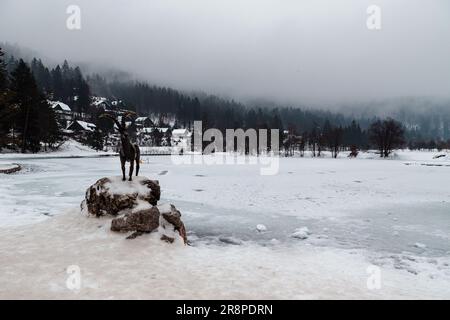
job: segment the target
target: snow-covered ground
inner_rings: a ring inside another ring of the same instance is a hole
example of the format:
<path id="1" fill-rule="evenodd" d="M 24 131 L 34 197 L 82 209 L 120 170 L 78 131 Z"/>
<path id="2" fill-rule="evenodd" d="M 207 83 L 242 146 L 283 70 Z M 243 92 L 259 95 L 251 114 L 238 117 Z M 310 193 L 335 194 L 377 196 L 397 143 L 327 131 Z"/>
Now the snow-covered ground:
<path id="1" fill-rule="evenodd" d="M 20 164 L 24 169 L 19 173 L 0 176 L 0 298 L 288 298 L 450 298 L 450 190 L 447 186 L 450 175 L 450 157 L 432 158 L 438 153 L 401 151 L 391 160 L 382 160 L 372 153 L 361 154 L 359 159 L 347 159 L 344 154 L 339 159 L 281 158 L 279 174 L 272 176 L 261 176 L 258 165 L 174 165 L 169 156 L 144 157 L 140 174 L 160 180 L 163 202 L 171 202 L 182 212 L 192 246 L 173 246 L 161 242 L 152 235 L 146 235 L 134 240 L 125 240 L 123 235 L 109 232 L 110 219 L 85 218 L 79 214 L 79 205 L 88 186 L 100 178 L 120 174 L 119 159 L 115 157 L 97 158 L 47 158 L 0 155 L 1 161 Z M 70 276 L 65 270 L 72 265 L 80 266 L 82 289 L 74 291 L 67 288 L 66 281 Z M 366 282 L 373 280 L 373 270 L 379 270 L 381 289 L 369 289 Z"/>
<path id="2" fill-rule="evenodd" d="M 80 143 L 72 139 L 69 139 L 60 146 L 58 150 L 54 151 L 40 152 L 35 154 L 29 153 L 15 153 L 5 152 L 8 150 L 3 150 L 4 154 L 0 152 L 0 161 L 3 159 L 25 159 L 48 158 L 62 158 L 85 157 L 93 157 L 113 155 L 117 153 L 111 152 L 102 152 L 96 151 L 87 146 Z"/>

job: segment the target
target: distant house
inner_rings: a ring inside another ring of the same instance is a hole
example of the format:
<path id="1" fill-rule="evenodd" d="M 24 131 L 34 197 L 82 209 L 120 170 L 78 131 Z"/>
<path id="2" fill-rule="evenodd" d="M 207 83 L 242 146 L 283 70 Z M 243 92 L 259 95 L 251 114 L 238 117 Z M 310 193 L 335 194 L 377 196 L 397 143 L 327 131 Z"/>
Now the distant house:
<path id="1" fill-rule="evenodd" d="M 62 102 L 58 101 L 48 101 L 51 107 L 54 111 L 57 117 L 58 121 L 65 125 L 70 121 L 73 119 L 73 114 L 71 108 L 66 104 Z"/>
<path id="2" fill-rule="evenodd" d="M 95 108 L 107 110 L 111 109 L 111 108 L 110 104 L 109 104 L 107 99 L 102 97 L 93 97 L 93 99 L 92 106 L 97 107 Z"/>
<path id="3" fill-rule="evenodd" d="M 71 108 L 66 104 L 63 103 L 59 101 L 50 101 L 51 106 L 53 110 L 60 112 L 71 112 Z"/>
<path id="4" fill-rule="evenodd" d="M 137 140 L 140 145 L 149 146 L 160 146 L 168 143 L 166 142 L 170 140 L 170 129 L 163 127 L 158 128 L 156 127 L 148 127 L 144 128 L 138 129 Z"/>
<path id="5" fill-rule="evenodd" d="M 146 128 L 153 127 L 154 125 L 153 121 L 149 118 L 151 117 L 138 117 L 135 121 L 136 126 L 137 126 L 141 128 Z"/>
<path id="6" fill-rule="evenodd" d="M 172 131 L 172 145 L 176 146 L 189 147 L 191 144 L 191 139 L 192 133 L 187 129 L 175 129 L 173 130 Z"/>
<path id="7" fill-rule="evenodd" d="M 82 132 L 91 132 L 95 131 L 97 125 L 90 123 L 84 121 L 76 120 L 77 121 L 73 121 L 67 128 L 67 130 L 71 130 L 71 131 L 79 133 Z"/>

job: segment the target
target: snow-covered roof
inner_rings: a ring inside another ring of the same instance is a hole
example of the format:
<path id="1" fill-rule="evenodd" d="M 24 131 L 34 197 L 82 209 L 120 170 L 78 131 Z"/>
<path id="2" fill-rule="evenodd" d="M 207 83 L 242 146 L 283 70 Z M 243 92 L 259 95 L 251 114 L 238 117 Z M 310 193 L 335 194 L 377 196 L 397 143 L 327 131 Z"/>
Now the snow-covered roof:
<path id="1" fill-rule="evenodd" d="M 165 133 L 170 129 L 168 128 L 161 128 L 159 127 L 157 128 L 160 132 Z"/>
<path id="2" fill-rule="evenodd" d="M 153 132 L 156 129 L 163 133 L 166 133 L 167 132 L 169 128 L 159 128 L 149 127 L 145 127 L 147 128 L 142 128 L 140 131 L 140 132 L 145 133 L 149 133 Z"/>
<path id="3" fill-rule="evenodd" d="M 84 130 L 88 131 L 92 131 L 91 132 L 95 130 L 96 126 L 95 124 L 86 122 L 85 121 L 77 120 L 73 122 L 67 127 L 70 128 L 75 122 L 78 123 Z"/>
<path id="4" fill-rule="evenodd" d="M 71 112 L 71 108 L 66 104 L 62 102 L 58 101 L 50 101 L 50 102 L 52 109 L 54 109 L 59 106 L 63 111 L 66 111 Z"/>
<path id="5" fill-rule="evenodd" d="M 108 105 L 107 101 L 105 100 L 97 100 L 99 101 L 95 101 L 93 104 L 96 106 L 100 106 L 98 105 L 104 104 Z"/>
<path id="6" fill-rule="evenodd" d="M 172 132 L 173 135 L 188 135 L 189 133 L 188 129 L 174 129 Z"/>

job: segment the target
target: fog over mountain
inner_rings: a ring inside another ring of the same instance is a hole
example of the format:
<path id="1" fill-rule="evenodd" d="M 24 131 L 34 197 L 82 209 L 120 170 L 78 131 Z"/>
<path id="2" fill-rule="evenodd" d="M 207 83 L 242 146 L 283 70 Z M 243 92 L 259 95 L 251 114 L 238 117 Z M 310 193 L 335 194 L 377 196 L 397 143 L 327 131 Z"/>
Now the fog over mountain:
<path id="1" fill-rule="evenodd" d="M 380 0 L 375 2 L 381 9 L 381 30 L 369 30 L 366 25 L 368 7 L 374 1 L 358 0 L 339 1 L 325 0 L 308 1 L 246 0 L 136 0 L 132 1 L 82 0 L 1 0 L 0 5 L 0 40 L 28 47 L 55 61 L 66 59 L 95 69 L 108 68 L 125 71 L 152 83 L 189 91 L 200 91 L 250 101 L 258 99 L 286 104 L 316 106 L 323 108 L 334 108 L 344 105 L 402 97 L 427 97 L 446 101 L 450 94 L 450 2 L 446 0 Z M 74 4 L 81 8 L 81 30 L 70 30 L 66 28 L 67 7 Z"/>

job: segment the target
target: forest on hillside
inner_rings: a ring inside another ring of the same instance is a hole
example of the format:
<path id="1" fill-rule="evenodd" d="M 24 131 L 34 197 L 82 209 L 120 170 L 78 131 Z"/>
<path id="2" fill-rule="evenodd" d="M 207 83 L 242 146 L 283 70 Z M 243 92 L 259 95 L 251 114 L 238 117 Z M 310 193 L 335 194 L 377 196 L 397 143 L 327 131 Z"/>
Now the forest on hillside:
<path id="1" fill-rule="evenodd" d="M 39 96 L 43 106 L 45 99 L 65 102 L 79 117 L 93 122 L 106 132 L 113 128 L 97 117 L 102 111 L 92 107 L 92 96 L 104 97 L 112 101 L 119 101 L 121 108 L 134 111 L 140 116 L 157 115 L 172 115 L 176 120 L 174 127 L 192 128 L 194 121 L 203 121 L 203 129 L 216 128 L 224 132 L 227 129 L 247 128 L 260 129 L 280 129 L 280 142 L 287 150 L 293 145 L 310 147 L 317 145 L 326 147 L 337 143 L 340 148 L 348 150 L 352 147 L 367 149 L 375 146 L 369 132 L 370 125 L 376 121 L 377 117 L 353 117 L 337 112 L 289 107 L 275 107 L 271 108 L 254 106 L 250 107 L 242 103 L 217 97 L 213 95 L 198 95 L 188 94 L 171 88 L 161 87 L 140 81 L 109 79 L 99 73 L 84 75 L 79 66 L 71 66 L 67 61 L 52 67 L 45 65 L 41 59 L 34 57 L 28 62 L 6 52 L 2 59 L 3 87 L 7 88 L 9 84 L 13 85 L 18 72 L 27 73 L 29 68 L 30 75 L 36 83 L 33 95 Z M 404 145 L 413 148 L 448 148 L 448 141 L 436 133 L 435 127 L 428 124 L 414 125 L 404 125 Z M 51 117 L 51 111 L 42 107 L 31 109 L 43 114 L 32 118 L 36 121 L 35 128 L 43 125 L 42 117 Z M 42 142 L 47 141 L 51 145 L 57 144 L 57 129 L 51 129 L 56 133 L 49 138 L 39 138 Z M 11 121 L 3 117 L 3 132 L 10 130 L 6 122 Z M 19 133 L 24 127 L 17 119 Z M 55 127 L 51 122 L 46 128 Z M 14 113 L 10 111 L 9 118 L 13 117 Z M 39 129 L 44 132 L 50 129 Z M 430 138 L 430 132 L 435 134 Z"/>

